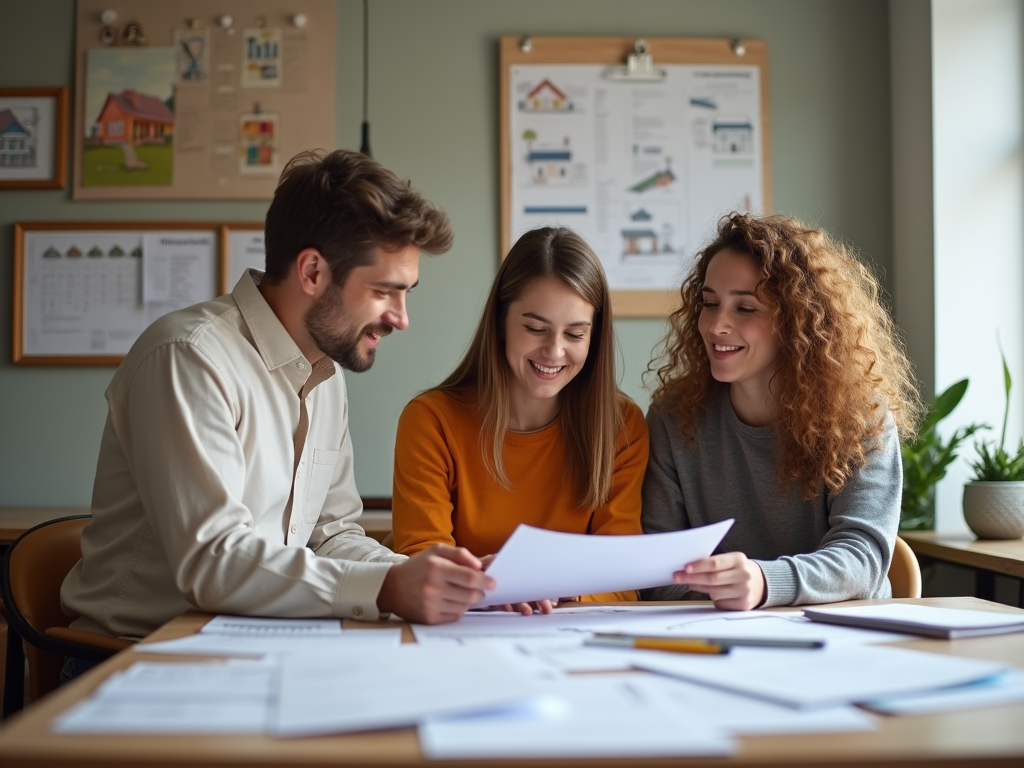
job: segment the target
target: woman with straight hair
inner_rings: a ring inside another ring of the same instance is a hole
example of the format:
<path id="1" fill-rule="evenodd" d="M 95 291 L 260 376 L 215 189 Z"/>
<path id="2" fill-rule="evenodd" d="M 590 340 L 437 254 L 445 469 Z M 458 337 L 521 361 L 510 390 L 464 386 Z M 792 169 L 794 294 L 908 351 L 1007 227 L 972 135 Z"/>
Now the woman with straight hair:
<path id="1" fill-rule="evenodd" d="M 648 419 L 652 449 L 643 489 L 643 521 L 645 532 L 665 532 L 736 519 L 716 555 L 691 563 L 674 575 L 675 584 L 644 594 L 654 599 L 690 599 L 707 594 L 719 608 L 734 610 L 892 596 L 887 577 L 898 527 L 902 484 L 899 433 L 912 436 L 922 409 L 909 362 L 882 301 L 876 277 L 846 246 L 790 217 L 733 214 L 720 220 L 716 239 L 699 253 L 680 289 L 681 307 L 672 315 Z"/>
<path id="2" fill-rule="evenodd" d="M 395 552 L 411 555 L 441 542 L 462 546 L 481 558 L 496 553 L 520 523 L 551 530 L 584 534 L 640 534 L 641 484 L 648 456 L 647 428 L 640 410 L 617 386 L 609 289 L 600 261 L 581 237 L 565 228 L 543 228 L 524 233 L 501 264 L 470 347 L 455 371 L 444 382 L 412 399 L 401 416 L 397 432 L 392 510 Z M 637 595 L 633 591 L 585 597 L 594 600 L 634 600 Z M 540 610 L 550 610 L 547 601 L 540 601 Z"/>

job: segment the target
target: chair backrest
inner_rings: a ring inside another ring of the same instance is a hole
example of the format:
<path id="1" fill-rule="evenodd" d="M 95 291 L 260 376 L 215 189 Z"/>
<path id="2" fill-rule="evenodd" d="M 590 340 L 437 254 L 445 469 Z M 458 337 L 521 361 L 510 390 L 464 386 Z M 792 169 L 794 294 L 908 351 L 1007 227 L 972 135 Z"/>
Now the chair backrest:
<path id="1" fill-rule="evenodd" d="M 5 562 L 4 604 L 11 626 L 25 641 L 25 653 L 29 667 L 29 692 L 33 701 L 57 687 L 63 660 L 62 654 L 46 651 L 54 643 L 44 635 L 50 627 L 68 627 L 72 620 L 63 614 L 60 604 L 60 590 L 65 577 L 81 557 L 81 531 L 91 518 L 85 515 L 49 521 L 26 531 L 9 547 Z M 14 637 L 9 636 L 8 642 L 17 642 Z"/>
<path id="2" fill-rule="evenodd" d="M 893 556 L 888 575 L 894 598 L 920 598 L 922 591 L 922 580 L 920 567 L 915 554 L 909 545 L 904 540 L 896 536 Z"/>

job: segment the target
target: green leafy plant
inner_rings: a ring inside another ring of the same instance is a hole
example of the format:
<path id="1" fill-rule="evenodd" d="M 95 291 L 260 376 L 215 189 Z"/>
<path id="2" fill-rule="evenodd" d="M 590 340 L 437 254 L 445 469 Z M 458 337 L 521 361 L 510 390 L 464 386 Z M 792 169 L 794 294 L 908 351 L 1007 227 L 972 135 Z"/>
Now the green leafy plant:
<path id="1" fill-rule="evenodd" d="M 900 530 L 932 530 L 934 526 L 934 506 L 935 484 L 946 476 L 947 468 L 955 459 L 962 442 L 981 429 L 988 428 L 983 424 L 973 424 L 957 429 L 946 442 L 936 430 L 938 423 L 949 415 L 961 401 L 968 387 L 968 379 L 963 379 L 953 384 L 940 394 L 931 405 L 915 439 L 901 445 L 903 472 L 903 489 L 900 526 Z"/>
<path id="2" fill-rule="evenodd" d="M 1003 351 L 1000 346 L 1000 353 L 1002 362 L 1006 403 L 1000 439 L 998 446 L 985 441 L 976 441 L 974 445 L 980 459 L 971 464 L 977 481 L 1024 481 L 1024 437 L 1014 454 L 1010 454 L 1004 449 L 1006 436 L 1012 381 Z"/>

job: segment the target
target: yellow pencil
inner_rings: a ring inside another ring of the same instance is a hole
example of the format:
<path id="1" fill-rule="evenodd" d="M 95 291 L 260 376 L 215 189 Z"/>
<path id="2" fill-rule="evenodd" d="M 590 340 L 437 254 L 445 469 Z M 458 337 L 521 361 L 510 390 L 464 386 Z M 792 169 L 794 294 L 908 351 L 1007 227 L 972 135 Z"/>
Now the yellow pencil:
<path id="1" fill-rule="evenodd" d="M 684 638 L 660 637 L 637 637 L 626 635 L 598 633 L 586 640 L 584 644 L 590 646 L 629 648 L 685 653 L 722 655 L 730 653 L 729 647 L 708 640 Z"/>

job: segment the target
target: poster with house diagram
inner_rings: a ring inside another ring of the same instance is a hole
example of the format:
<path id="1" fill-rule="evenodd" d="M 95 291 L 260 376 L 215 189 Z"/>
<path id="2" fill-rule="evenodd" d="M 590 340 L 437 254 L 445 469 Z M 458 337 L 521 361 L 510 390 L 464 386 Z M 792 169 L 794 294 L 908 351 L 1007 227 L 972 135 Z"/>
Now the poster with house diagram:
<path id="1" fill-rule="evenodd" d="M 509 163 L 511 170 L 511 241 L 529 229 L 547 225 L 568 226 L 583 235 L 602 259 L 612 290 L 662 290 L 676 287 L 696 251 L 709 240 L 720 217 L 734 210 L 760 212 L 764 209 L 760 69 L 755 66 L 719 65 L 667 65 L 661 82 L 624 82 L 607 79 L 608 66 L 580 64 L 512 65 L 509 80 Z"/>

